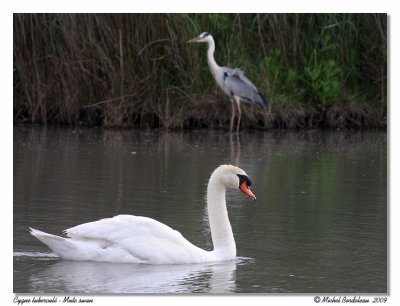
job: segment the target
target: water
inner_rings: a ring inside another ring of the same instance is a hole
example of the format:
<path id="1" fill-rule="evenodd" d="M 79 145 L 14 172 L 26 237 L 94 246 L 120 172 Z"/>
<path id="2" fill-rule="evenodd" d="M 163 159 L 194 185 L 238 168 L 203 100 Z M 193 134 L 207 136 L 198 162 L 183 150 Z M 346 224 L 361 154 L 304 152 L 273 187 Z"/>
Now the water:
<path id="1" fill-rule="evenodd" d="M 387 293 L 387 152 L 386 133 L 380 132 L 245 132 L 235 135 L 219 132 L 174 133 L 26 127 L 14 126 L 14 292 L 45 293 L 281 293 L 341 293 Z M 180 231 L 188 240 L 205 249 L 212 249 L 205 204 L 206 185 L 210 174 L 217 166 L 225 163 L 236 164 L 245 170 L 253 181 L 252 191 L 257 195 L 257 202 L 252 201 L 236 190 L 229 191 L 227 197 L 229 215 L 236 241 L 238 257 L 236 261 L 189 265 L 142 265 L 68 261 L 61 259 L 28 233 L 29 226 L 56 234 L 75 225 L 123 213 L 147 216 L 158 220 Z"/>

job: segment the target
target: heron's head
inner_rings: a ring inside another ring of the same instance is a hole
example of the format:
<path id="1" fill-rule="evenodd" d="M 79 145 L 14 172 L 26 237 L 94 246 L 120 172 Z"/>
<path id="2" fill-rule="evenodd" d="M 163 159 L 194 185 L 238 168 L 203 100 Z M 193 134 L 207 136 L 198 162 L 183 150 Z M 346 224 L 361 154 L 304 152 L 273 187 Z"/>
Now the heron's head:
<path id="1" fill-rule="evenodd" d="M 189 40 L 188 43 L 194 43 L 207 42 L 211 40 L 212 38 L 211 34 L 207 32 L 204 32 L 199 35 L 199 36 Z"/>

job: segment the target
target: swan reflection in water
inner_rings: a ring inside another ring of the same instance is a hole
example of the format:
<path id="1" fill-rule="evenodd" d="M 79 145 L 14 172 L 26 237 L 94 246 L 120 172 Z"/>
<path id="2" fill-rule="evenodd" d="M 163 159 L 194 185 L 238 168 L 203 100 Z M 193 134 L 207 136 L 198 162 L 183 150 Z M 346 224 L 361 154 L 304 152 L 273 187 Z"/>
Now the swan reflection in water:
<path id="1" fill-rule="evenodd" d="M 30 279 L 31 285 L 35 292 L 56 293 L 54 292 L 73 293 L 189 293 L 195 292 L 214 293 L 228 293 L 236 291 L 236 266 L 240 259 L 231 261 L 197 264 L 166 265 L 122 264 L 99 262 L 61 260 L 52 265 L 48 266 L 37 275 L 32 275 Z"/>

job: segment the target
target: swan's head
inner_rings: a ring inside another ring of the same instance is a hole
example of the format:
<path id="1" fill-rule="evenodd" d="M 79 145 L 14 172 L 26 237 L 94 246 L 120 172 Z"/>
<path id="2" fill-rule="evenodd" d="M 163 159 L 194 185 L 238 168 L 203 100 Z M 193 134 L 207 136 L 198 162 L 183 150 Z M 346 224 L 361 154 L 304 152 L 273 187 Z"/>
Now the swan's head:
<path id="1" fill-rule="evenodd" d="M 229 188 L 236 189 L 238 188 L 245 194 L 252 199 L 256 201 L 256 197 L 250 189 L 252 183 L 245 171 L 235 166 L 231 165 L 222 165 L 216 169 L 216 171 L 221 170 L 222 182 Z"/>
<path id="2" fill-rule="evenodd" d="M 189 40 L 188 43 L 193 43 L 208 42 L 214 39 L 212 37 L 208 32 L 204 32 L 199 35 L 199 36 Z"/>

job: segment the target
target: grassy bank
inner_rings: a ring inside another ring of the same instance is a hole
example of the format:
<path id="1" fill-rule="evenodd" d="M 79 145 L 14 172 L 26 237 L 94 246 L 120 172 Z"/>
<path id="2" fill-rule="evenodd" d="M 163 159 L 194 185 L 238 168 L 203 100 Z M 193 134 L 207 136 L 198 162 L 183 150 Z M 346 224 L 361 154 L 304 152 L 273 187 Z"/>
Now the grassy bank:
<path id="1" fill-rule="evenodd" d="M 386 127 L 387 95 L 386 14 L 14 14 L 14 122 L 23 122 L 76 125 L 81 124 L 107 127 L 174 128 L 225 128 L 229 126 L 230 102 L 216 86 L 207 66 L 206 45 L 187 45 L 186 40 L 204 31 L 212 33 L 216 42 L 215 60 L 221 65 L 241 68 L 271 103 L 271 111 L 265 112 L 254 106 L 244 106 L 242 127 L 262 129 L 280 128 L 349 127 Z"/>

